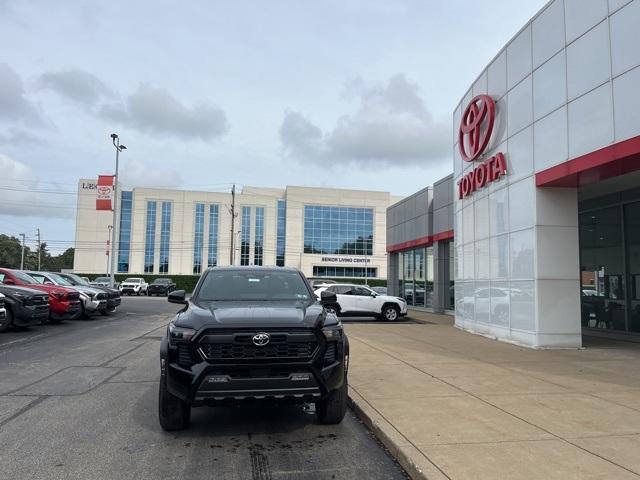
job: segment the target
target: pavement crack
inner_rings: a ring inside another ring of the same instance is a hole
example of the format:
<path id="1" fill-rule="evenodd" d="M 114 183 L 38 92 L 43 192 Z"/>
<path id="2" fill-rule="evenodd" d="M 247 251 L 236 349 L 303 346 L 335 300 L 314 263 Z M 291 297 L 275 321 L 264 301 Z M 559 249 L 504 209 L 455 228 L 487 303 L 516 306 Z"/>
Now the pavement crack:
<path id="1" fill-rule="evenodd" d="M 25 413 L 34 407 L 38 405 L 48 398 L 47 396 L 40 396 L 29 403 L 20 409 L 12 415 L 0 422 L 0 427 L 2 427 L 6 424 Z"/>
<path id="2" fill-rule="evenodd" d="M 271 480 L 272 478 L 271 472 L 268 459 L 263 452 L 263 446 L 252 442 L 252 436 L 250 432 L 248 433 L 249 445 L 249 454 L 251 463 L 252 475 L 252 480 Z"/>
<path id="3" fill-rule="evenodd" d="M 106 367 L 112 362 L 119 359 L 124 356 L 142 347 L 145 343 L 146 342 L 141 342 L 134 347 L 98 365 L 100 367 Z"/>

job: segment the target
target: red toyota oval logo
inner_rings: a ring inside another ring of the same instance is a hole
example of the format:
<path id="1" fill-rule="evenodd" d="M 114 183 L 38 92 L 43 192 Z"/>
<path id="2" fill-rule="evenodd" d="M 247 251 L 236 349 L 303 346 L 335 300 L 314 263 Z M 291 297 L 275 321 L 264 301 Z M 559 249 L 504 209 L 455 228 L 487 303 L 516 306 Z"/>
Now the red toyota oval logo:
<path id="1" fill-rule="evenodd" d="M 464 161 L 471 162 L 478 158 L 485 150 L 490 140 L 493 128 L 495 117 L 495 101 L 488 95 L 482 94 L 473 98 L 462 115 L 459 131 L 459 151 Z M 486 127 L 483 128 L 483 124 L 486 119 Z"/>
<path id="2" fill-rule="evenodd" d="M 111 187 L 104 186 L 100 186 L 99 188 L 98 186 L 98 193 L 102 195 L 109 195 L 111 192 Z"/>

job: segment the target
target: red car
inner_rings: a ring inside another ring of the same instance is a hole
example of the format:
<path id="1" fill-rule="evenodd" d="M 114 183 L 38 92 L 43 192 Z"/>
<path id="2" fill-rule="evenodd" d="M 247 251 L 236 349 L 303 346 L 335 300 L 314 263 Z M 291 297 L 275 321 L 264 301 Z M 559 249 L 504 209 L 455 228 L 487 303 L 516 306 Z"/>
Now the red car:
<path id="1" fill-rule="evenodd" d="M 79 317 L 81 313 L 81 309 L 79 293 L 75 290 L 60 286 L 39 283 L 30 276 L 23 272 L 16 270 L 0 268 L 0 282 L 9 285 L 25 286 L 26 287 L 46 292 L 49 295 L 50 323 L 58 323 L 66 319 L 74 319 Z"/>

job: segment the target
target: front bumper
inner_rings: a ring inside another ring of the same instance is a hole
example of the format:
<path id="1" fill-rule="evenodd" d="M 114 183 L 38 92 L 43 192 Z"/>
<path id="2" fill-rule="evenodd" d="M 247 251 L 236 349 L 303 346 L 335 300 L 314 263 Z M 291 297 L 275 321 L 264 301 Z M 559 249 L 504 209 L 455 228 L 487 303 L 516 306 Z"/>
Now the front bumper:
<path id="1" fill-rule="evenodd" d="M 48 319 L 50 311 L 48 305 L 24 305 L 14 304 L 14 316 L 13 321 L 14 325 L 26 327 L 40 324 Z"/>
<path id="2" fill-rule="evenodd" d="M 98 311 L 103 310 L 107 308 L 107 300 L 93 300 L 89 298 L 83 301 L 84 309 L 86 313 L 92 313 Z"/>
<path id="3" fill-rule="evenodd" d="M 313 357 L 305 361 L 271 361 L 256 359 L 249 361 L 233 361 L 217 362 L 203 360 L 202 355 L 193 349 L 195 363 L 190 366 L 180 363 L 178 347 L 169 345 L 166 335 L 161 344 L 161 369 L 169 392 L 193 406 L 248 399 L 304 402 L 316 401 L 326 397 L 328 393 L 341 387 L 345 379 L 345 352 L 349 346 L 345 336 L 341 342 L 333 342 L 336 350 L 334 359 L 330 362 L 324 361 L 329 342 L 322 339 Z"/>
<path id="4" fill-rule="evenodd" d="M 124 287 L 122 288 L 121 289 L 121 293 L 124 294 L 137 294 L 141 292 L 141 287 Z"/>
<path id="5" fill-rule="evenodd" d="M 114 298 L 109 298 L 107 301 L 107 308 L 108 310 L 112 310 L 114 309 L 121 304 L 121 297 L 119 296 Z"/>
<path id="6" fill-rule="evenodd" d="M 154 287 L 149 287 L 148 289 L 148 293 L 151 294 L 155 295 L 160 294 L 165 295 L 168 293 L 168 289 L 163 287 L 153 288 Z"/>
<path id="7" fill-rule="evenodd" d="M 58 302 L 54 305 L 50 303 L 50 312 L 51 316 L 57 319 L 73 319 L 78 317 L 81 313 L 81 303 L 78 299 L 74 301 L 68 301 Z"/>

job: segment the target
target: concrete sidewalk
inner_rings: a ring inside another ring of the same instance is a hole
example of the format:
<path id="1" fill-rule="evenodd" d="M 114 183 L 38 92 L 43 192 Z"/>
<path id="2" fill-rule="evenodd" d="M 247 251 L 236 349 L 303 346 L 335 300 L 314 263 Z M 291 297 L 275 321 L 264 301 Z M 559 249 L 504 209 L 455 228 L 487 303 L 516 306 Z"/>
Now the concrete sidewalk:
<path id="1" fill-rule="evenodd" d="M 588 339 L 584 350 L 532 350 L 495 341 L 460 331 L 453 327 L 451 317 L 412 312 L 411 316 L 430 323 L 352 324 L 347 325 L 351 348 L 349 380 L 352 406 L 413 478 L 492 479 L 640 479 L 640 344 Z"/>

